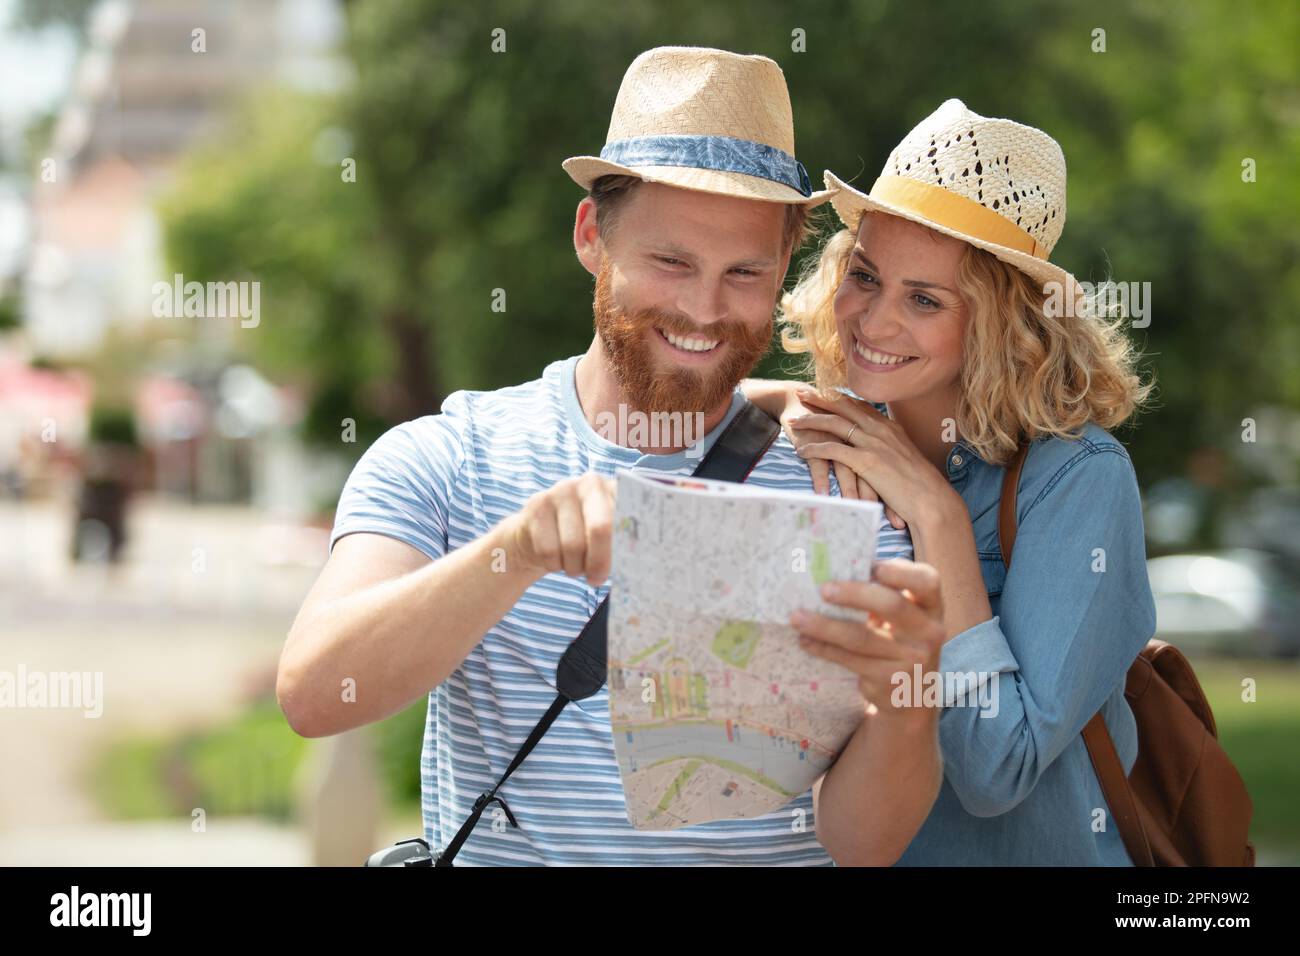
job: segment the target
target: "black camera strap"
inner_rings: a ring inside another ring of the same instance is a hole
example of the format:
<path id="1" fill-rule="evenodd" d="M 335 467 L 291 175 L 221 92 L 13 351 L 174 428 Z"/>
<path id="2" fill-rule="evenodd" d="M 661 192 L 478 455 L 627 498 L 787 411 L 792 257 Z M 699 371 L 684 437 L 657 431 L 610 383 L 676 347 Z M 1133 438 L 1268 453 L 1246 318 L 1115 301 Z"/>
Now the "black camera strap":
<path id="1" fill-rule="evenodd" d="M 468 818 L 440 855 L 428 865 L 449 867 L 486 808 L 493 803 L 500 804 L 510 824 L 519 827 L 506 802 L 496 794 L 545 734 L 568 702 L 584 699 L 597 693 L 607 679 L 607 645 L 608 601 L 606 597 L 562 657 L 557 667 L 557 697 L 530 733 L 496 784 L 477 798 Z M 743 482 L 779 434 L 780 425 L 757 407 L 748 401 L 719 436 L 693 473 L 693 477 L 738 482 Z"/>

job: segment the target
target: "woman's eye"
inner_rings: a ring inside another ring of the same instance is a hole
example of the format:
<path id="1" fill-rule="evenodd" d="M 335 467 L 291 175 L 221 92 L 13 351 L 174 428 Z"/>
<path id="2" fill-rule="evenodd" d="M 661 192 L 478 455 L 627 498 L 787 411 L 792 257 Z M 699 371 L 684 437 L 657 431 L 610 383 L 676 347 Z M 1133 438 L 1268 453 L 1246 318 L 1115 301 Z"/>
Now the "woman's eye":
<path id="1" fill-rule="evenodd" d="M 676 265 L 681 263 L 681 260 L 673 257 L 661 256 L 655 257 L 662 263 L 670 265 Z"/>
<path id="2" fill-rule="evenodd" d="M 940 303 L 922 294 L 917 294 L 914 298 L 915 301 L 924 308 L 938 308 Z"/>
<path id="3" fill-rule="evenodd" d="M 852 270 L 851 275 L 860 282 L 865 284 L 869 282 L 874 283 L 876 279 L 872 275 L 862 270 Z"/>

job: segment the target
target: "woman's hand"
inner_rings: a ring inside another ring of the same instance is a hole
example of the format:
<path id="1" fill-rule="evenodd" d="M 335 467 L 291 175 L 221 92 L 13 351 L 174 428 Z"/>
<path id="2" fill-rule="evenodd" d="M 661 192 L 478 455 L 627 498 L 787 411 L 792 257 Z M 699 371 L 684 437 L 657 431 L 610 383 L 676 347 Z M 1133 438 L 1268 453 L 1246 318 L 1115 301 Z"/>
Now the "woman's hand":
<path id="1" fill-rule="evenodd" d="M 797 452 L 811 464 L 820 459 L 851 471 L 860 491 L 865 485 L 868 494 L 858 494 L 868 500 L 880 500 L 892 525 L 899 529 L 916 523 L 923 507 L 951 497 L 954 493 L 947 481 L 919 451 L 898 423 L 884 416 L 869 403 L 841 394 L 832 398 L 810 389 L 799 389 L 798 399 L 815 410 L 811 414 L 791 417 L 790 428 L 801 438 L 795 442 Z"/>
<path id="2" fill-rule="evenodd" d="M 829 473 L 834 467 L 842 498 L 862 498 L 873 501 L 878 500 L 873 491 L 864 483 L 860 484 L 856 475 L 848 465 L 821 458 L 806 459 L 816 494 L 826 495 L 830 493 Z M 783 431 L 797 450 L 801 444 L 810 444 L 839 440 L 833 433 L 810 429 L 794 430 L 792 422 L 810 415 L 810 409 L 801 403 L 795 390 L 791 390 L 788 400 L 780 416 Z"/>
<path id="3" fill-rule="evenodd" d="M 793 419 L 808 414 L 809 409 L 800 402 L 796 391 L 807 387 L 805 383 L 756 379 L 746 379 L 741 381 L 741 389 L 747 399 L 756 405 L 770 417 L 780 422 L 785 436 L 795 443 L 797 437 L 788 423 Z M 843 497 L 857 497 L 857 482 L 851 470 L 846 466 L 821 459 L 814 459 L 807 462 L 813 482 L 815 492 L 824 495 L 830 494 L 829 475 L 831 467 L 835 468 Z M 798 437 L 802 442 L 834 440 L 835 436 L 828 433 L 820 436 L 814 432 Z M 869 500 L 877 500 L 872 493 Z"/>
<path id="4" fill-rule="evenodd" d="M 818 457 L 805 459 L 811 475 L 815 493 L 825 495 L 830 493 L 829 473 L 834 469 L 842 497 L 878 502 L 878 496 L 868 483 L 857 475 L 850 466 L 842 462 Z M 790 391 L 785 405 L 779 417 L 784 432 L 797 449 L 805 445 L 839 441 L 839 437 L 835 433 L 806 427 L 795 430 L 793 422 L 807 417 L 811 410 L 799 400 L 801 396 L 810 391 L 807 386 L 798 386 Z M 886 510 L 895 528 L 905 527 L 901 519 Z"/>
<path id="5" fill-rule="evenodd" d="M 834 581 L 823 586 L 823 597 L 831 604 L 869 612 L 866 621 L 845 621 L 806 611 L 795 611 L 789 621 L 801 635 L 800 644 L 807 652 L 843 666 L 857 675 L 859 688 L 871 714 L 920 720 L 928 713 L 910 702 L 919 696 L 906 695 L 907 703 L 895 707 L 891 697 L 895 683 L 894 676 L 902 671 L 912 681 L 915 665 L 920 664 L 924 674 L 938 670 L 941 647 L 946 638 L 939 574 L 932 566 L 899 558 L 875 564 L 872 582 Z"/>

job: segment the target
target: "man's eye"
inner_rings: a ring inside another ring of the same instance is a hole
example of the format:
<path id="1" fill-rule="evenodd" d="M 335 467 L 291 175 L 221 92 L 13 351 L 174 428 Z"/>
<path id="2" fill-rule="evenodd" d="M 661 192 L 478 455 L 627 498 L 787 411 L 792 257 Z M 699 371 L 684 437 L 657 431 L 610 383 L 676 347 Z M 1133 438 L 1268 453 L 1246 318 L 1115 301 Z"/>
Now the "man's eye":
<path id="1" fill-rule="evenodd" d="M 735 268 L 734 272 L 739 275 L 747 277 L 755 276 L 759 273 L 753 270 L 745 268 Z"/>
<path id="2" fill-rule="evenodd" d="M 681 260 L 673 257 L 663 256 L 655 256 L 661 262 L 671 265 L 681 264 Z"/>

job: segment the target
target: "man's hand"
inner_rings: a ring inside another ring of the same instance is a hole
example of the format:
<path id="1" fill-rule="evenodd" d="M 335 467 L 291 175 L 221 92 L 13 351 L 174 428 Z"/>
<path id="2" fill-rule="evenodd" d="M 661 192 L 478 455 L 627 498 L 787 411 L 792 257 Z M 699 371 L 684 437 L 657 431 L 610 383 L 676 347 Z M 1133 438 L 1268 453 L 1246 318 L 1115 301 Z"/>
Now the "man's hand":
<path id="1" fill-rule="evenodd" d="M 615 496 L 615 481 L 590 472 L 580 477 L 564 479 L 550 488 L 531 497 L 520 512 L 507 520 L 507 559 L 513 566 L 533 569 L 539 576 L 559 570 L 572 577 L 584 577 L 592 587 L 600 586 L 609 573 L 611 561 L 611 535 Z"/>

